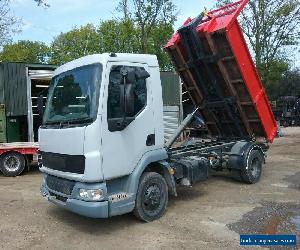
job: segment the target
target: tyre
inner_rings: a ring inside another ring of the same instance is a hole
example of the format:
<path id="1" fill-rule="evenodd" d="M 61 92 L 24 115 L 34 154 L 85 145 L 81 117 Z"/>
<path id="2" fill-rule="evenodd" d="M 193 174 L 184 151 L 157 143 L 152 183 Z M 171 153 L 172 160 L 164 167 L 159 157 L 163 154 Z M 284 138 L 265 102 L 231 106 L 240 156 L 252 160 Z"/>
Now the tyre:
<path id="1" fill-rule="evenodd" d="M 139 185 L 137 194 L 135 207 L 133 212 L 136 217 L 146 222 L 150 222 L 158 219 L 163 216 L 166 210 L 168 202 L 168 187 L 166 182 L 164 178 L 160 174 L 153 172 L 146 172 L 141 177 Z"/>
<path id="2" fill-rule="evenodd" d="M 248 184 L 253 184 L 257 183 L 260 179 L 262 171 L 262 168 L 264 160 L 263 155 L 258 150 L 252 149 L 254 150 L 250 150 L 250 151 L 245 159 L 244 158 L 244 163 L 241 170 L 233 170 L 233 175 L 234 179 L 244 182 Z"/>
<path id="3" fill-rule="evenodd" d="M 6 176 L 10 177 L 14 177 L 19 175 L 24 171 L 26 164 L 26 162 L 24 156 L 18 153 L 14 152 L 9 152 L 2 156 L 0 160 L 0 169 L 2 173 Z"/>

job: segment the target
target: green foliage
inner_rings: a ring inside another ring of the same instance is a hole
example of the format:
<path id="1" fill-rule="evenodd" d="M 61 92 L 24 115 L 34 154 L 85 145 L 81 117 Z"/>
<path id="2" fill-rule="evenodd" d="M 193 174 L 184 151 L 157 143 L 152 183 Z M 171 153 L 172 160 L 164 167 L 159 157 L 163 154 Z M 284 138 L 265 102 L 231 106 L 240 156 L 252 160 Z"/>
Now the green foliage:
<path id="1" fill-rule="evenodd" d="M 62 33 L 55 38 L 51 45 L 51 56 L 50 63 L 60 65 L 70 61 L 81 57 L 87 55 L 101 52 L 100 45 L 100 39 L 95 26 L 90 24 L 78 28 L 77 27 L 73 28 L 70 32 Z"/>
<path id="2" fill-rule="evenodd" d="M 123 53 L 141 53 L 141 46 L 139 36 L 139 29 L 135 26 L 133 21 L 129 19 L 123 19 L 119 20 L 111 20 L 103 21 L 97 26 L 89 24 L 78 28 L 75 28 L 68 32 L 62 33 L 54 39 L 51 45 L 51 63 L 60 65 L 83 56 L 91 54 L 108 52 Z M 157 55 L 161 68 L 165 70 L 171 68 L 171 63 L 167 54 L 163 51 L 163 47 L 173 33 L 173 29 L 172 25 L 159 22 L 152 30 L 151 34 L 148 38 L 147 49 L 149 53 Z"/>
<path id="3" fill-rule="evenodd" d="M 173 27 L 176 20 L 177 13 L 176 12 L 177 9 L 172 0 L 119 0 L 119 4 L 117 10 L 121 15 L 123 20 L 130 20 L 134 24 L 137 44 L 139 49 L 134 52 L 145 53 L 152 53 L 157 55 L 158 57 L 161 69 L 166 70 L 172 68 L 172 65 L 168 57 L 162 48 L 174 32 Z"/>
<path id="4" fill-rule="evenodd" d="M 31 63 L 47 63 L 49 56 L 50 49 L 43 43 L 39 42 L 25 41 L 17 41 L 19 42 L 9 44 L 5 46 L 0 54 L 0 61 L 20 62 Z"/>
<path id="5" fill-rule="evenodd" d="M 248 41 L 254 54 L 257 67 L 259 70 L 266 85 L 270 84 L 274 74 L 276 75 L 279 73 L 272 70 L 276 70 L 278 65 L 274 68 L 274 62 L 283 60 L 288 61 L 289 52 L 294 53 L 295 47 L 298 44 L 300 36 L 300 4 L 299 0 L 289 0 L 285 1 L 279 0 L 251 0 L 240 18 L 241 24 Z M 228 0 L 220 0 L 218 5 L 229 2 Z"/>
<path id="6" fill-rule="evenodd" d="M 292 70 L 289 69 L 284 72 L 279 80 L 278 79 L 274 81 L 273 82 L 273 83 L 268 86 L 267 85 L 267 90 L 270 96 L 271 100 L 280 100 L 281 97 L 288 96 L 296 96 L 300 97 L 300 69 L 296 69 Z"/>
<path id="7" fill-rule="evenodd" d="M 264 79 L 265 85 L 268 95 L 271 100 L 275 100 L 285 91 L 282 87 L 282 81 L 284 76 L 289 70 L 289 65 L 285 60 L 281 59 L 277 59 L 270 62 L 269 61 L 269 65 L 265 65 L 261 64 L 259 70 L 260 70 L 262 79 Z M 284 85 L 287 86 L 289 85 Z"/>
<path id="8" fill-rule="evenodd" d="M 51 47 L 51 62 L 60 65 L 83 56 L 91 54 L 109 52 L 115 52 L 132 53 L 137 50 L 136 39 L 136 31 L 132 22 L 128 20 L 123 21 L 112 20 L 102 21 L 98 27 L 91 24 L 77 28 L 73 28 L 70 32 L 62 33 L 53 40 Z"/>
<path id="9" fill-rule="evenodd" d="M 280 83 L 279 90 L 279 95 L 276 97 L 285 96 L 295 96 L 300 97 L 300 69 L 298 68 L 297 70 L 297 68 L 293 70 L 288 70 L 284 75 Z"/>
<path id="10" fill-rule="evenodd" d="M 132 21 L 130 20 L 109 20 L 105 21 L 102 21 L 99 26 L 97 30 L 99 36 L 100 42 L 99 47 L 101 52 L 129 53 L 133 53 L 138 51 L 137 31 Z"/>
<path id="11" fill-rule="evenodd" d="M 164 47 L 174 32 L 173 26 L 170 24 L 166 24 L 162 22 L 156 25 L 155 29 L 153 29 L 152 33 L 149 40 L 149 46 L 148 53 L 156 55 L 158 59 L 160 67 L 160 69 L 165 71 L 172 70 L 174 69 L 170 58 L 168 54 L 164 51 Z"/>

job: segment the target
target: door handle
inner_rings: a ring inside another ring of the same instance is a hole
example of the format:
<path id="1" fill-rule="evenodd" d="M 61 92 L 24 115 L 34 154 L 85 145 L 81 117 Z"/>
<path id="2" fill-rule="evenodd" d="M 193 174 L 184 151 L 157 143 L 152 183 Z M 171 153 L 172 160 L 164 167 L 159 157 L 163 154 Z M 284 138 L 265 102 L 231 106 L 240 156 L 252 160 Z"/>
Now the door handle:
<path id="1" fill-rule="evenodd" d="M 147 136 L 146 145 L 147 146 L 151 146 L 155 145 L 155 134 L 151 134 Z"/>

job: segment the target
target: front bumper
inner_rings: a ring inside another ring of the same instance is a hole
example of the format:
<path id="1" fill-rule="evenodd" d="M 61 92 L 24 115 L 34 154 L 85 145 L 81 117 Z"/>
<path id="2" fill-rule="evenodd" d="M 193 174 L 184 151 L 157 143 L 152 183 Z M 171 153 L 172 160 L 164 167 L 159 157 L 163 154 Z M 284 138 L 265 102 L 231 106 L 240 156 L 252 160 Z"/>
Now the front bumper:
<path id="1" fill-rule="evenodd" d="M 109 216 L 109 206 L 108 201 L 91 202 L 75 199 L 74 195 L 72 193 L 69 197 L 63 196 L 59 193 L 49 189 L 44 183 L 41 187 L 41 194 L 50 202 L 60 207 L 68 210 L 78 214 L 84 216 L 92 218 L 108 218 Z M 73 193 L 77 191 L 75 187 L 73 192 Z M 81 187 L 84 185 L 80 183 Z"/>

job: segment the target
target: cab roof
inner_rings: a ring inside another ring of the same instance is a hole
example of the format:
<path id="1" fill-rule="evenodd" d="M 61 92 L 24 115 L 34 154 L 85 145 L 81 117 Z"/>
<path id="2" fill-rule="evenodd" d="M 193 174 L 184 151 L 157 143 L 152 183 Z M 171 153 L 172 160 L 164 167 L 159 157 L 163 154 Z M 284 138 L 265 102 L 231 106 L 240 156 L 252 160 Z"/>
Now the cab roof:
<path id="1" fill-rule="evenodd" d="M 97 63 L 101 63 L 104 65 L 108 62 L 122 62 L 137 63 L 146 64 L 150 67 L 159 67 L 158 61 L 156 56 L 154 55 L 140 54 L 118 53 L 106 53 L 102 54 L 96 54 L 83 57 L 70 62 L 63 65 L 56 69 L 54 75 L 57 75 L 70 70 L 86 65 Z"/>

